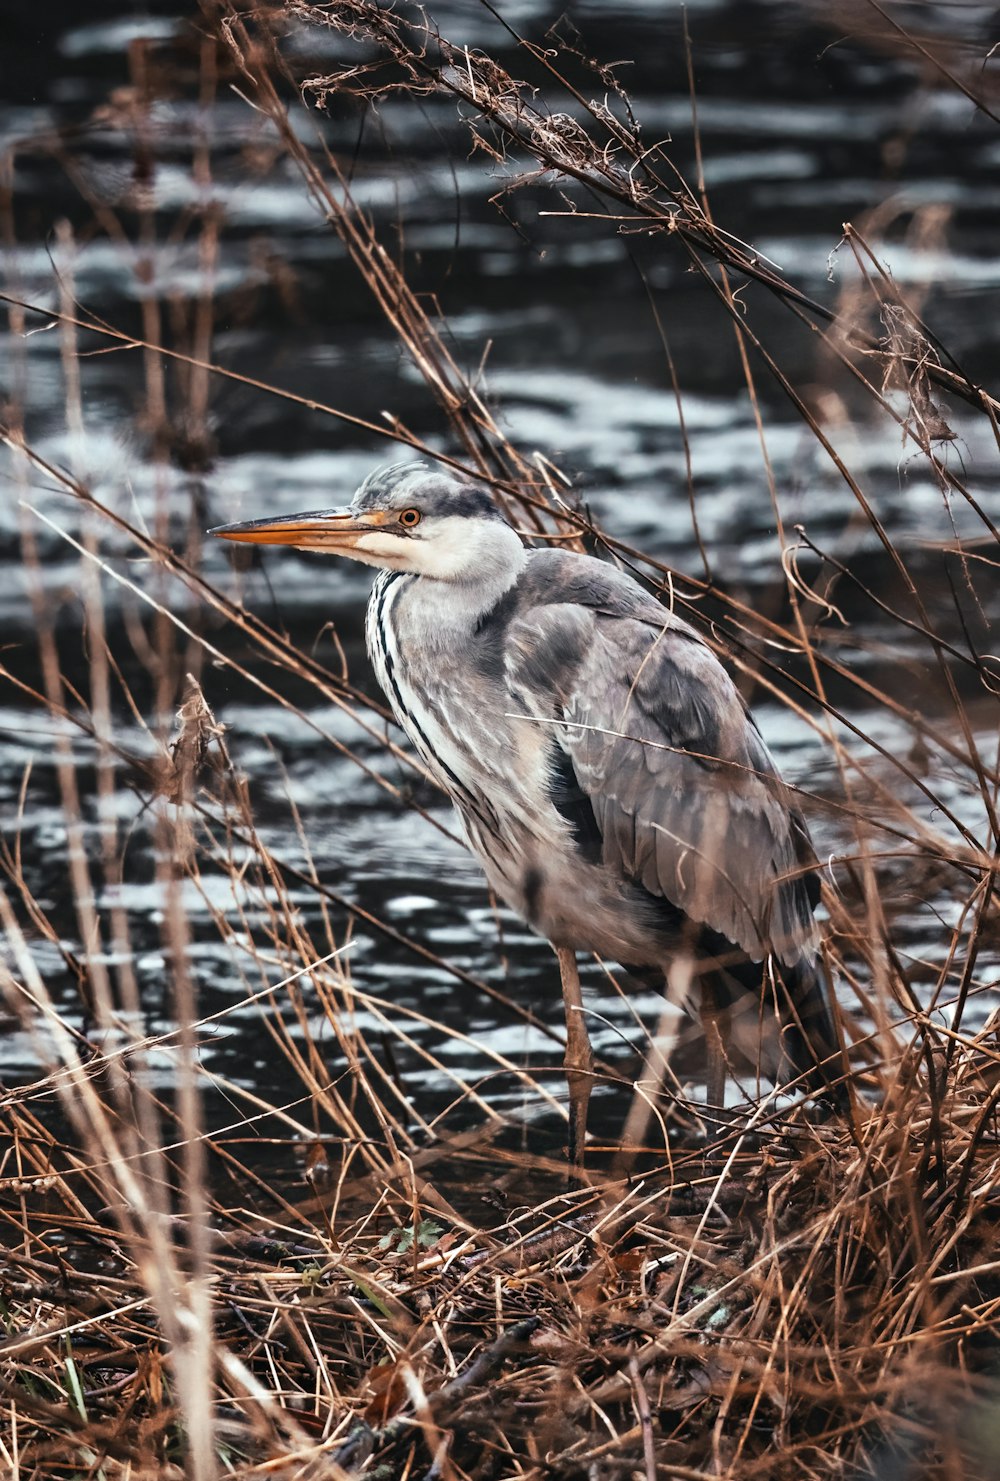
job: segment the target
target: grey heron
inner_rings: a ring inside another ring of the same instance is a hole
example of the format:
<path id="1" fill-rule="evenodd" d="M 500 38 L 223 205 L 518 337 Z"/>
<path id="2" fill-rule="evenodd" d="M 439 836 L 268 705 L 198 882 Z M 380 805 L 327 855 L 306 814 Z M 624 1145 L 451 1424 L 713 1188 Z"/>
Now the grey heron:
<path id="1" fill-rule="evenodd" d="M 838 1082 L 840 1048 L 817 958 L 817 861 L 804 823 L 731 677 L 696 630 L 615 566 L 568 549 L 527 549 L 483 487 L 410 462 L 379 469 L 364 481 L 349 506 L 223 525 L 210 533 L 231 540 L 336 553 L 379 568 L 367 609 L 366 636 L 373 667 L 394 714 L 425 765 L 455 805 L 464 834 L 495 892 L 557 950 L 566 1011 L 566 1070 L 570 1096 L 569 1147 L 574 1162 L 582 1155 L 593 1066 L 576 961 L 578 951 L 662 975 L 668 997 L 700 1004 L 710 1050 L 709 1098 L 721 1099 L 725 1074 L 718 1033 L 727 1011 L 750 1000 L 755 1033 L 770 1024 L 774 1079 L 799 1079 L 820 1092 Z"/>

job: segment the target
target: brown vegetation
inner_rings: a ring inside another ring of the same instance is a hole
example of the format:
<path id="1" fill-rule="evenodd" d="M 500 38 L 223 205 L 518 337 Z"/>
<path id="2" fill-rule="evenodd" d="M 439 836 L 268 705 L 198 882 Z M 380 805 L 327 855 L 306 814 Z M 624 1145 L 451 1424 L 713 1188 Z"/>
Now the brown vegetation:
<path id="1" fill-rule="evenodd" d="M 0 1283 L 0 1467 L 13 1477 L 465 1478 L 968 1477 L 991 1474 L 1000 1447 L 998 1202 L 1000 1055 L 994 1016 L 973 1033 L 962 1025 L 970 1003 L 997 989 L 998 754 L 982 747 L 982 708 L 995 717 L 998 665 L 930 608 L 900 549 L 835 446 L 812 398 L 792 384 L 741 308 L 738 286 L 750 279 L 776 298 L 932 473 L 944 500 L 966 501 L 982 537 L 956 543 L 955 577 L 976 604 L 981 570 L 996 572 L 996 527 L 947 456 L 949 404 L 963 403 L 998 434 L 998 399 L 964 375 L 852 225 L 843 240 L 862 268 L 860 289 L 834 309 L 814 302 L 713 220 L 705 192 L 676 175 L 665 147 L 648 148 L 613 69 L 595 67 L 564 41 L 522 50 L 529 86 L 495 62 L 367 0 L 219 9 L 195 56 L 196 89 L 207 104 L 221 76 L 267 121 L 276 156 L 295 164 L 448 420 L 451 464 L 488 481 L 520 525 L 539 536 L 591 541 L 663 586 L 729 652 L 744 678 L 803 713 L 829 746 L 841 786 L 807 803 L 835 815 L 845 841 L 827 897 L 829 962 L 860 1013 L 844 1016 L 858 1093 L 851 1126 L 766 1099 L 733 1117 L 706 1150 L 697 1106 L 681 1083 L 635 1084 L 619 1062 L 597 1067 L 643 1141 L 591 1148 L 588 1186 L 566 1192 L 564 1165 L 478 1087 L 457 1080 L 452 1111 L 430 1124 L 393 1063 L 393 1037 L 447 1075 L 447 1062 L 407 1035 L 406 1016 L 352 982 L 349 941 L 304 927 L 299 898 L 343 905 L 308 860 L 309 816 L 299 819 L 305 864 L 279 859 L 258 832 L 246 782 L 202 691 L 206 665 L 224 665 L 373 774 L 370 763 L 316 717 L 322 703 L 349 714 L 365 736 L 385 746 L 384 715 L 339 668 L 326 666 L 201 575 L 197 509 L 180 553 L 165 523 L 150 530 L 33 449 L 14 399 L 1 428 L 17 473 L 40 662 L 34 682 L 0 662 L 0 674 L 52 719 L 69 881 L 82 949 L 69 949 L 24 877 L 17 816 L 4 821 L 1 974 L 9 1014 L 37 1044 L 39 1079 L 1 1093 L 0 1207 L 7 1257 Z M 401 90 L 450 95 L 463 108 L 475 147 L 520 179 L 548 180 L 561 211 L 599 197 L 611 231 L 652 233 L 711 285 L 722 313 L 712 332 L 735 333 L 753 407 L 758 374 L 773 375 L 840 472 L 906 597 L 904 606 L 867 592 L 899 637 L 918 642 L 952 698 L 946 721 L 924 714 L 826 642 L 838 585 L 863 578 L 826 556 L 819 590 L 774 505 L 791 615 L 763 616 L 711 580 L 676 573 L 597 526 L 542 450 L 515 447 L 353 196 L 343 164 L 289 120 L 307 102 Z M 212 290 L 191 307 L 145 299 L 140 336 L 103 324 L 78 305 L 64 273 L 58 310 L 69 427 L 81 426 L 80 351 L 140 355 L 146 380 L 143 425 L 154 466 L 211 459 L 208 400 L 219 377 L 285 396 L 212 361 Z M 125 781 L 142 796 L 163 907 L 163 982 L 178 1029 L 144 1037 L 127 910 L 115 904 L 130 837 L 110 802 Z M 232 1123 L 205 1129 L 199 1040 L 248 1006 L 259 1008 L 300 1089 L 279 1107 L 231 1084 Z M 36 542 L 44 527 L 76 552 L 90 666 L 86 695 L 69 685 Z M 189 964 L 185 899 L 204 899 L 245 974 L 243 1001 L 202 1017 Z M 954 905 L 922 980 L 900 958 L 893 894 L 930 895 Z M 363 45 L 357 65 L 301 78 L 281 48 L 289 24 L 331 28 Z M 149 655 L 153 702 L 130 695 L 104 631 L 108 584 L 124 590 L 133 643 Z M 137 50 L 133 91 L 108 103 L 142 159 L 153 83 Z M 908 731 L 905 755 L 827 699 L 832 678 Z M 41 943 L 77 977 L 86 1018 L 81 1030 L 55 1006 L 35 948 Z M 461 990 L 554 1037 L 526 1008 L 446 960 L 433 959 Z M 533 1070 L 495 1053 L 495 1074 L 523 1084 L 529 1115 L 552 1102 Z M 88 743 L 104 808 L 85 817 L 73 747 Z M 206 284 L 220 249 L 220 223 L 209 211 L 194 222 Z M 41 482 L 70 496 L 81 514 L 73 529 L 37 508 Z M 141 754 L 116 740 L 112 706 L 126 700 L 146 733 Z M 44 322 L 13 288 L 4 297 L 15 334 Z M 394 419 L 364 429 L 440 457 Z M 153 571 L 137 580 L 104 550 L 110 538 Z M 955 783 L 982 804 L 979 830 L 953 808 Z M 131 250 L 116 213 L 94 202 L 102 231 Z M 72 140 L 35 138 L 29 148 L 58 151 L 73 172 Z M 232 884 L 225 903 L 203 883 L 208 865 Z M 392 924 L 354 907 L 372 930 L 400 937 Z M 867 740 L 874 762 L 853 754 L 844 734 Z M 801 658 L 793 676 L 773 659 L 778 648 Z M 351 412 L 314 402 L 316 412 L 358 424 Z M 156 227 L 138 202 L 137 239 Z M 933 828 L 915 806 L 930 799 L 939 809 Z"/>

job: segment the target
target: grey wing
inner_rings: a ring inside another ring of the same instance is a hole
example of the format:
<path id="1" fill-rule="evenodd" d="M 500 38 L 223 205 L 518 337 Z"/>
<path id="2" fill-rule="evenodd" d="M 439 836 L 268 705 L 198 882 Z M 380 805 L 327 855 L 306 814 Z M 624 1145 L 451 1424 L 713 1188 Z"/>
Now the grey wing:
<path id="1" fill-rule="evenodd" d="M 601 835 L 602 861 L 761 961 L 770 950 L 788 966 L 812 957 L 816 943 L 814 857 L 802 819 L 792 806 L 769 754 L 732 681 L 713 654 L 689 629 L 663 613 L 663 621 L 606 613 L 571 603 L 534 608 L 510 627 L 508 649 L 512 692 L 531 713 L 556 720 L 556 734 L 590 803 Z"/>

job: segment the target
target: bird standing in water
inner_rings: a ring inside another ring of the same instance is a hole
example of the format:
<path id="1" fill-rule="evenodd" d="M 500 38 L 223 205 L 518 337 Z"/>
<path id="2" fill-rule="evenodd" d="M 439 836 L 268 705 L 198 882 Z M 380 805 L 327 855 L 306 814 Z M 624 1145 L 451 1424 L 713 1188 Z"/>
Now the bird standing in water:
<path id="1" fill-rule="evenodd" d="M 379 568 L 367 609 L 367 644 L 375 672 L 400 726 L 456 808 L 466 838 L 497 894 L 556 948 L 566 1009 L 571 1159 L 581 1160 L 594 1069 L 574 955 L 581 950 L 662 976 L 669 998 L 700 1006 L 709 1048 L 709 1098 L 721 1104 L 725 1075 L 722 1042 L 745 1005 L 760 1047 L 772 1032 L 768 1072 L 779 1082 L 799 1078 L 820 1092 L 840 1075 L 839 1042 L 816 961 L 817 862 L 803 822 L 735 685 L 698 633 L 620 570 L 589 556 L 558 549 L 527 549 L 483 488 L 411 462 L 378 470 L 367 478 L 348 507 L 226 525 L 210 532 L 225 539 L 337 553 Z"/>

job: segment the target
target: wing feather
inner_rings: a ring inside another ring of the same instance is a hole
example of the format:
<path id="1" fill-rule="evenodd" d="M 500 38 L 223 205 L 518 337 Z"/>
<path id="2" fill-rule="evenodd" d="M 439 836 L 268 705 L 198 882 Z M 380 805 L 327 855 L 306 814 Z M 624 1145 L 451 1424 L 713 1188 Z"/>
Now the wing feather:
<path id="1" fill-rule="evenodd" d="M 805 827 L 732 680 L 695 632 L 644 596 L 637 616 L 563 600 L 535 606 L 510 625 L 507 672 L 511 690 L 533 715 L 564 721 L 554 730 L 584 793 L 589 797 L 601 838 L 603 861 L 727 939 L 758 962 L 770 951 L 789 966 L 812 956 L 816 937 L 807 872 L 815 862 Z"/>

